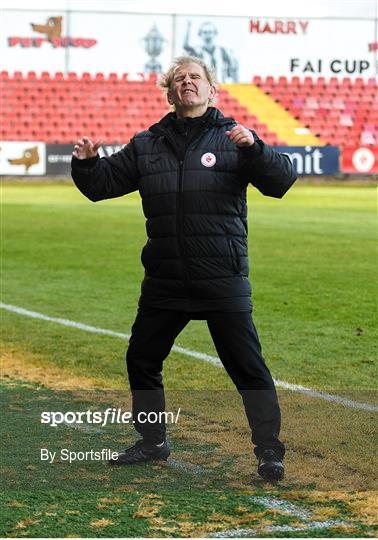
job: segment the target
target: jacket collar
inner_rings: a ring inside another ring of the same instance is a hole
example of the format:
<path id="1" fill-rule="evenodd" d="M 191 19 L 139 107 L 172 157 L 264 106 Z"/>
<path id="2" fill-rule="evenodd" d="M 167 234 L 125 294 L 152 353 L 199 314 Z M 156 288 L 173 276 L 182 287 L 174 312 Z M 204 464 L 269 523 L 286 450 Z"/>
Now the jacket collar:
<path id="1" fill-rule="evenodd" d="M 233 118 L 229 117 L 224 117 L 221 111 L 213 107 L 209 107 L 206 112 L 203 116 L 203 123 L 208 127 L 220 127 L 225 126 L 231 124 L 236 124 L 236 122 Z M 149 127 L 149 131 L 160 135 L 164 133 L 169 129 L 172 124 L 172 119 L 176 119 L 176 114 L 173 112 L 171 112 L 166 115 L 157 123 Z"/>

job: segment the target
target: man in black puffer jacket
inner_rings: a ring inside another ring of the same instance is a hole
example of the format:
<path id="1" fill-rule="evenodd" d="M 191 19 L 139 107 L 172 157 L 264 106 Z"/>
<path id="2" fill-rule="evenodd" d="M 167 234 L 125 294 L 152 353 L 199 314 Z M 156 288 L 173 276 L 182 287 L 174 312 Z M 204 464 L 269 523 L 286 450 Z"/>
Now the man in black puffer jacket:
<path id="1" fill-rule="evenodd" d="M 247 213 L 246 192 L 249 181 L 265 195 L 281 198 L 296 179 L 289 158 L 266 145 L 256 134 L 211 106 L 216 94 L 212 70 L 199 59 L 192 57 L 179 57 L 159 82 L 174 110 L 146 131 L 139 133 L 120 151 L 109 157 L 99 159 L 97 152 L 101 141 L 93 143 L 86 137 L 78 141 L 73 152 L 72 177 L 79 190 L 92 201 L 116 197 L 138 190 L 142 198 L 148 239 L 141 256 L 145 272 L 138 309 L 127 353 L 127 366 L 133 401 L 134 425 L 143 438 L 112 461 L 113 466 L 167 458 L 170 452 L 164 422 L 152 423 L 140 421 L 139 413 L 160 412 L 165 410 L 164 392 L 161 373 L 164 360 L 168 355 L 177 336 L 191 319 L 205 319 L 220 358 L 242 397 L 258 459 L 258 474 L 271 480 L 283 478 L 284 445 L 278 438 L 280 427 L 280 411 L 273 380 L 262 356 L 258 336 L 252 320 L 251 288 L 248 277 Z"/>

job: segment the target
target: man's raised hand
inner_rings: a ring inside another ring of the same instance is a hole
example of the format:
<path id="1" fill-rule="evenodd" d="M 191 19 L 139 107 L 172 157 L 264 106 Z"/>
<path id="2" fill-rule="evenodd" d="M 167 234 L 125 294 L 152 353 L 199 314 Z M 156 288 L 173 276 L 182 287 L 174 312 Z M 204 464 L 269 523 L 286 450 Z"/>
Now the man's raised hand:
<path id="1" fill-rule="evenodd" d="M 74 147 L 74 152 L 73 150 L 72 155 L 78 159 L 87 159 L 93 157 L 97 155 L 98 150 L 103 143 L 99 140 L 94 143 L 87 137 L 85 136 L 81 138 L 83 139 L 79 139 Z"/>
<path id="2" fill-rule="evenodd" d="M 226 136 L 228 136 L 230 140 L 238 146 L 243 147 L 252 146 L 254 143 L 254 139 L 251 131 L 246 128 L 240 124 L 235 125 L 230 131 L 225 132 Z"/>

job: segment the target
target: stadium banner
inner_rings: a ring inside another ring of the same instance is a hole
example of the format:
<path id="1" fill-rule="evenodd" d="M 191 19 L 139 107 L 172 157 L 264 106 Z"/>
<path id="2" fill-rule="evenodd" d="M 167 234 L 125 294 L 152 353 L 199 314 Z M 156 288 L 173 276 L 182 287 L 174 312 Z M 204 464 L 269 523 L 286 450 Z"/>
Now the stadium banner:
<path id="1" fill-rule="evenodd" d="M 74 144 L 46 144 L 46 175 L 69 175 L 71 170 L 71 161 Z M 99 156 L 101 157 L 110 155 L 115 152 L 119 151 L 123 146 L 121 145 L 103 145 L 99 150 Z"/>
<path id="2" fill-rule="evenodd" d="M 46 175 L 65 175 L 70 173 L 71 166 L 70 166 L 72 155 L 73 148 L 74 144 L 46 144 Z"/>
<path id="3" fill-rule="evenodd" d="M 135 74 L 142 73 L 160 72 L 168 66 L 172 55 L 172 31 L 173 17 L 168 15 L 80 12 L 19 10 L 2 12 L 5 39 L 0 40 L 0 50 L 3 70 L 28 72 L 33 70 L 39 75 L 42 71 L 55 72 L 97 73 L 101 72 L 106 74 L 114 72 L 120 75 L 126 72 Z"/>
<path id="4" fill-rule="evenodd" d="M 307 175 L 336 175 L 340 173 L 339 159 L 340 155 L 340 151 L 339 147 L 333 146 L 280 146 L 275 148 L 275 150 L 287 154 L 291 160 L 298 175 L 302 176 Z"/>
<path id="5" fill-rule="evenodd" d="M 314 18 L 303 16 L 295 18 L 267 18 L 259 16 L 199 16 L 117 13 L 108 13 L 56 10 L 47 11 L 25 10 L 2 10 L 4 37 L 0 42 L 0 50 L 3 70 L 41 73 L 54 67 L 54 71 L 83 73 L 150 73 L 165 70 L 173 56 L 184 54 L 194 54 L 215 65 L 219 82 L 250 82 L 254 75 L 264 76 L 359 77 L 367 78 L 377 76 L 378 71 L 375 20 L 366 18 L 353 19 L 320 17 Z"/>
<path id="6" fill-rule="evenodd" d="M 339 165 L 339 156 L 340 152 L 338 147 L 325 146 L 310 147 L 312 146 L 296 147 L 283 146 L 281 147 L 275 147 L 275 150 L 285 153 L 289 156 L 295 167 L 298 175 L 318 175 L 337 174 L 340 172 Z M 69 175 L 73 145 L 58 145 L 48 144 L 46 154 L 46 174 L 57 175 Z M 123 145 L 103 145 L 99 150 L 100 157 L 107 156 L 121 149 Z"/>
<path id="7" fill-rule="evenodd" d="M 212 17 L 194 16 L 186 17 L 178 16 L 175 28 L 175 55 L 186 52 L 200 57 L 216 66 L 218 79 L 223 82 L 250 82 L 255 75 L 264 76 L 335 77 L 339 78 L 348 77 L 374 77 L 377 73 L 377 50 L 371 45 L 376 41 L 374 20 L 329 19 L 325 18 L 313 19 L 302 17 L 289 20 L 285 18 L 278 19 L 255 17 Z"/>
<path id="8" fill-rule="evenodd" d="M 371 146 L 369 147 L 347 147 L 343 149 L 341 156 L 341 169 L 343 173 L 362 174 L 378 174 L 378 146 Z"/>
<path id="9" fill-rule="evenodd" d="M 0 152 L 0 175 L 19 176 L 34 176 L 32 175 L 42 176 L 46 174 L 46 146 L 44 142 L 28 141 L 18 141 L 16 142 L 2 141 Z"/>

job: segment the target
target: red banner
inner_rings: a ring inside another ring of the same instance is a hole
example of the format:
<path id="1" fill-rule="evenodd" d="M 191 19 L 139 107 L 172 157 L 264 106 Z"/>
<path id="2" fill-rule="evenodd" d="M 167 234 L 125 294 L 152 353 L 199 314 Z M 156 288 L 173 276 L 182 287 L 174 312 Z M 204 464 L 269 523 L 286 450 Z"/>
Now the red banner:
<path id="1" fill-rule="evenodd" d="M 378 146 L 365 146 L 363 147 L 348 147 L 344 148 L 341 154 L 341 172 L 345 173 L 368 174 L 378 173 Z"/>

